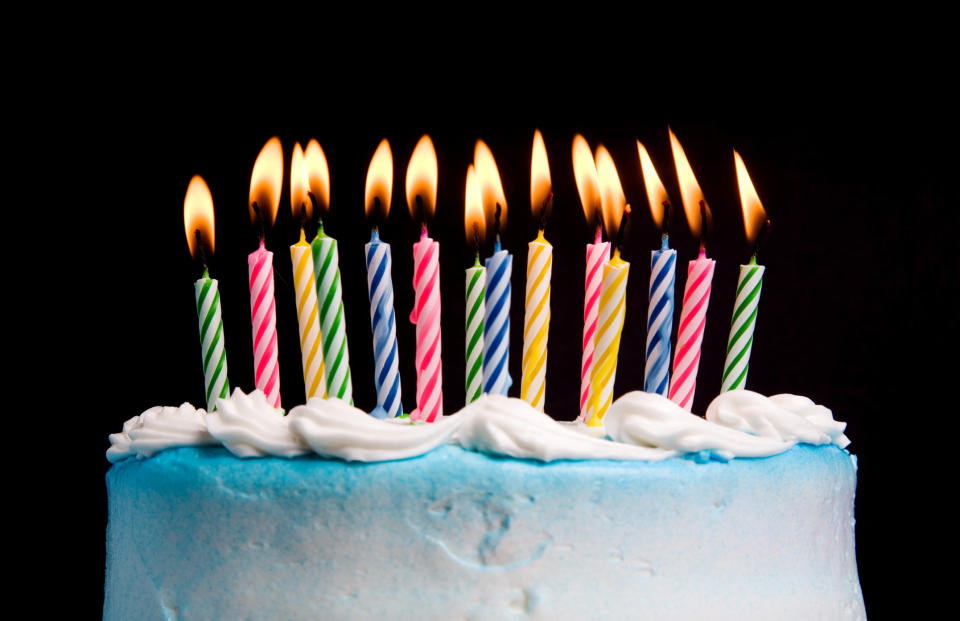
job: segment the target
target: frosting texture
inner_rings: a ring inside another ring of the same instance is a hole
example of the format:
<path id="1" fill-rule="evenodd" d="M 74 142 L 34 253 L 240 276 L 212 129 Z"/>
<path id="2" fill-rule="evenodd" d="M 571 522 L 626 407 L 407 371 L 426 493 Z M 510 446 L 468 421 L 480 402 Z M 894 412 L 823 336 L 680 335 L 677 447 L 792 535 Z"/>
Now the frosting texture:
<path id="1" fill-rule="evenodd" d="M 722 393 L 709 405 L 705 419 L 688 412 L 661 395 L 637 391 L 626 394 L 613 403 L 604 420 L 606 437 L 596 437 L 581 423 L 560 423 L 521 400 L 487 393 L 458 412 L 431 424 L 413 424 L 403 419 L 377 419 L 343 401 L 315 398 L 285 414 L 271 406 L 259 389 L 247 395 L 237 388 L 229 398 L 218 399 L 215 412 L 207 413 L 185 404 L 179 408 L 153 408 L 126 422 L 122 433 L 111 435 L 107 458 L 114 463 L 128 456 L 147 457 L 164 448 L 211 444 L 221 444 L 239 457 L 293 457 L 311 453 L 347 461 L 374 462 L 405 459 L 422 455 L 451 442 L 471 451 L 539 461 L 603 459 L 657 461 L 680 455 L 693 454 L 695 458 L 728 460 L 738 457 L 764 457 L 782 453 L 798 443 L 849 445 L 843 422 L 835 421 L 830 410 L 804 397 L 792 395 L 765 396 L 743 389 Z"/>
<path id="2" fill-rule="evenodd" d="M 159 406 L 153 407 L 126 421 L 121 432 L 109 435 L 111 445 L 106 454 L 108 460 L 114 463 L 131 456 L 142 458 L 149 457 L 161 450 L 184 446 L 199 446 L 219 443 L 210 434 L 204 419 L 205 413 L 184 402 L 180 407 Z"/>

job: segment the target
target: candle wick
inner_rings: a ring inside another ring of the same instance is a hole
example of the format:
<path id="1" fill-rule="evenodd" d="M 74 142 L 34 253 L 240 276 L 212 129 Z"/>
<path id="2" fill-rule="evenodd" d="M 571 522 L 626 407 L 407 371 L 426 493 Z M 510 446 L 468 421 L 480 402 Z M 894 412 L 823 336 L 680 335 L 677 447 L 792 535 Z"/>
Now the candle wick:
<path id="1" fill-rule="evenodd" d="M 256 215 L 259 226 L 259 240 L 262 244 L 265 239 L 265 226 L 263 220 L 263 216 L 261 212 L 260 208 L 257 202 L 254 202 L 252 207 Z"/>
<path id="2" fill-rule="evenodd" d="M 380 221 L 382 213 L 382 204 L 379 196 L 374 196 L 373 199 L 374 204 L 371 216 L 374 226 Z"/>
<path id="3" fill-rule="evenodd" d="M 553 193 L 551 190 L 545 198 L 541 207 L 539 218 L 539 229 L 542 233 L 545 229 L 546 223 L 548 219 L 548 212 L 552 210 L 553 198 Z"/>
<path id="4" fill-rule="evenodd" d="M 669 236 L 669 222 L 670 210 L 671 206 L 668 200 L 664 200 L 662 204 L 664 208 L 662 223 L 662 232 L 664 236 Z"/>
<path id="5" fill-rule="evenodd" d="M 623 213 L 618 230 L 616 239 L 615 248 L 618 255 L 620 253 L 628 219 L 632 209 L 630 205 L 626 204 L 624 208 Z"/>
<path id="6" fill-rule="evenodd" d="M 754 246 L 754 250 L 750 262 L 752 264 L 756 264 L 758 260 L 760 245 L 761 238 L 767 230 L 771 225 L 771 221 L 769 219 L 765 219 L 761 226 L 760 230 L 756 238 Z"/>
<path id="7" fill-rule="evenodd" d="M 479 248 L 480 244 L 479 237 L 479 227 L 477 222 L 473 222 L 473 236 L 475 251 L 476 256 L 479 257 Z"/>
<path id="8" fill-rule="evenodd" d="M 602 229 L 601 225 L 597 222 L 595 229 L 595 233 L 594 244 L 598 244 L 602 242 Z"/>
<path id="9" fill-rule="evenodd" d="M 425 227 L 425 215 L 424 211 L 423 202 L 421 195 L 415 195 L 416 208 L 416 212 L 415 216 Z"/>
<path id="10" fill-rule="evenodd" d="M 207 275 L 208 273 L 208 269 L 207 258 L 204 244 L 202 242 L 202 238 L 200 229 L 195 229 L 195 238 L 201 262 L 204 268 L 204 274 Z"/>
<path id="11" fill-rule="evenodd" d="M 705 254 L 706 242 L 710 235 L 711 221 L 710 212 L 704 200 L 702 198 L 699 202 L 699 206 L 701 219 L 700 234 L 700 242 L 701 254 Z"/>

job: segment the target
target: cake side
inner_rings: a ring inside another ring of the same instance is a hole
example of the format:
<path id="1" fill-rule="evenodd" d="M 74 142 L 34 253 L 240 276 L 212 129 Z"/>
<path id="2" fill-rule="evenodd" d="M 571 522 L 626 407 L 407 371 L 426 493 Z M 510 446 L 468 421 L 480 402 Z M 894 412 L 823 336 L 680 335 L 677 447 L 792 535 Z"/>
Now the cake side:
<path id="1" fill-rule="evenodd" d="M 494 457 L 444 445 L 416 459 L 362 465 L 315 458 L 238 460 L 222 448 L 185 448 L 164 451 L 147 460 L 125 459 L 107 473 L 109 519 L 104 619 L 227 618 L 468 618 L 475 619 L 636 617 L 684 620 L 700 614 L 715 619 L 864 619 L 854 551 L 853 510 L 856 476 L 850 455 L 836 447 L 799 445 L 775 457 L 702 463 L 677 457 L 654 463 L 600 460 L 541 462 Z"/>

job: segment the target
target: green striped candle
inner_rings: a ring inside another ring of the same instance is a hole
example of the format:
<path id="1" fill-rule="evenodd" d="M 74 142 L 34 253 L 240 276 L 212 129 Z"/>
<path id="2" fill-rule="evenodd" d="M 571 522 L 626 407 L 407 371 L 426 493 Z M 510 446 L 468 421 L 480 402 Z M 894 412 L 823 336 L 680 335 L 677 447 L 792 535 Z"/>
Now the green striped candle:
<path id="1" fill-rule="evenodd" d="M 466 339 L 466 404 L 471 403 L 482 395 L 482 354 L 484 341 L 483 337 L 485 310 L 485 268 L 479 263 L 479 255 L 475 255 L 475 265 L 466 270 L 466 317 L 465 321 Z"/>
<path id="2" fill-rule="evenodd" d="M 220 302 L 217 280 L 210 278 L 206 268 L 202 277 L 195 282 L 195 294 L 199 323 L 207 407 L 208 411 L 214 411 L 217 398 L 225 398 L 229 396 L 229 389 Z"/>
<path id="3" fill-rule="evenodd" d="M 763 277 L 765 267 L 756 263 L 756 256 L 753 256 L 748 265 L 741 265 L 731 326 L 728 342 L 722 382 L 722 391 L 726 391 L 745 388 Z"/>
<path id="4" fill-rule="evenodd" d="M 345 326 L 345 317 L 342 300 L 342 291 L 338 263 L 338 246 L 336 240 L 326 235 L 321 224 L 316 237 L 311 244 L 314 263 L 321 329 L 324 366 L 328 398 L 336 398 L 353 405 L 352 386 Z"/>

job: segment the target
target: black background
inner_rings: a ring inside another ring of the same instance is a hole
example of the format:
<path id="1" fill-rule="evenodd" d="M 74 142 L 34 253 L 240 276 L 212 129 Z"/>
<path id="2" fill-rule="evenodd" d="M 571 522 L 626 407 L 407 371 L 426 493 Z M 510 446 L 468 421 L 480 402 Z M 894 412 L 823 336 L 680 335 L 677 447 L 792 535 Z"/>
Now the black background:
<path id="1" fill-rule="evenodd" d="M 274 252 L 282 398 L 288 409 L 304 400 L 288 246 L 299 236 L 289 211 L 289 158 L 294 141 L 320 140 L 330 165 L 332 207 L 325 228 L 338 239 L 355 401 L 364 410 L 374 406 L 371 340 L 362 246 L 370 236 L 362 205 L 366 166 L 380 138 L 387 137 L 393 147 L 395 180 L 391 213 L 381 235 L 392 244 L 404 410 L 414 405 L 411 246 L 417 236 L 403 196 L 403 177 L 411 150 L 422 132 L 432 135 L 439 159 L 438 207 L 429 231 L 440 243 L 445 412 L 454 412 L 463 404 L 463 270 L 472 260 L 462 225 L 464 180 L 476 138 L 484 138 L 496 157 L 510 210 L 503 245 L 514 254 L 510 395 L 519 395 L 525 249 L 536 228 L 529 215 L 530 144 L 535 127 L 545 134 L 556 202 L 546 234 L 555 247 L 546 411 L 559 419 L 573 419 L 578 403 L 584 243 L 590 240 L 573 179 L 570 148 L 575 132 L 611 150 L 628 200 L 634 208 L 622 255 L 632 264 L 615 396 L 642 388 L 649 252 L 659 243 L 644 195 L 635 141 L 643 140 L 674 202 L 671 245 L 678 250 L 677 295 L 682 295 L 686 263 L 698 249 L 683 220 L 666 125 L 678 135 L 714 213 L 715 231 L 707 252 L 717 263 L 693 411 L 701 414 L 718 391 L 739 264 L 748 258 L 731 151 L 741 152 L 773 224 L 760 252 L 766 270 L 747 387 L 764 394 L 786 392 L 807 395 L 845 421 L 860 465 L 856 511 L 858 564 L 869 616 L 879 619 L 888 602 L 932 589 L 937 575 L 920 563 L 930 533 L 949 518 L 939 500 L 942 486 L 956 486 L 939 460 L 953 443 L 947 435 L 957 408 L 939 397 L 954 375 L 957 204 L 949 199 L 954 123 L 938 112 L 943 101 L 919 102 L 859 83 L 832 89 L 803 84 L 689 96 L 623 88 L 596 98 L 578 85 L 550 90 L 509 85 L 492 96 L 467 89 L 388 100 L 353 83 L 341 89 L 316 89 L 301 97 L 293 87 L 270 105 L 245 86 L 212 95 L 183 86 L 172 92 L 116 89 L 97 102 L 86 135 L 94 148 L 71 150 L 85 179 L 81 192 L 98 197 L 75 209 L 64 234 L 78 251 L 76 265 L 66 262 L 63 286 L 71 300 L 68 387 L 88 398 L 83 425 L 76 429 L 79 466 L 64 482 L 86 498 L 85 510 L 64 531 L 72 552 L 59 566 L 92 598 L 83 612 L 95 617 L 102 601 L 107 434 L 119 431 L 123 421 L 154 405 L 204 402 L 193 285 L 201 270 L 188 256 L 182 217 L 183 197 L 191 175 L 203 175 L 215 200 L 217 248 L 210 270 L 220 283 L 230 385 L 250 391 L 253 384 L 246 255 L 257 247 L 246 206 L 250 172 L 259 149 L 272 134 L 281 136 L 286 172 L 279 216 L 266 241 Z"/>

